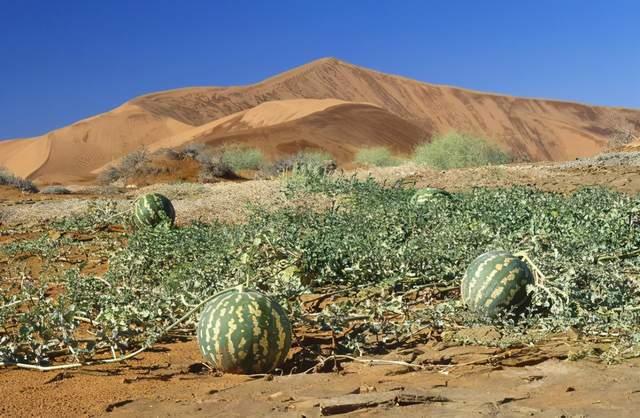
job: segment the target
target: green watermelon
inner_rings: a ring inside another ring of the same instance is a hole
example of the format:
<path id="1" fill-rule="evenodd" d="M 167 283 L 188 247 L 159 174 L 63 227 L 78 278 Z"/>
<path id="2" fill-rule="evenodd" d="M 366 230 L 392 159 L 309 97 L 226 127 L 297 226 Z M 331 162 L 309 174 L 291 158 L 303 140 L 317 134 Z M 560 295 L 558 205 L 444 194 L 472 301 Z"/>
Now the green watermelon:
<path id="1" fill-rule="evenodd" d="M 461 287 L 461 295 L 463 303 L 473 311 L 490 317 L 494 317 L 503 312 L 511 310 L 516 313 L 522 312 L 530 302 L 530 295 L 526 286 L 534 284 L 534 277 L 527 264 L 514 255 L 504 251 L 491 251 L 477 257 L 469 266 L 462 280 Z"/>
<path id="2" fill-rule="evenodd" d="M 450 198 L 451 194 L 442 189 L 432 188 L 423 188 L 417 190 L 411 198 L 411 202 L 413 205 L 420 206 L 424 204 L 430 200 L 434 198 L 443 197 Z"/>
<path id="3" fill-rule="evenodd" d="M 291 325 L 284 310 L 275 302 L 257 291 L 237 287 L 222 292 L 205 305 L 197 326 L 197 338 L 203 356 L 220 370 L 231 373 L 254 374 L 270 372 L 284 361 L 290 349 L 292 337 Z"/>
<path id="4" fill-rule="evenodd" d="M 175 210 L 170 200 L 166 197 L 157 193 L 152 193 L 141 196 L 135 201 L 133 211 L 133 222 L 138 228 L 159 226 L 172 227 L 175 221 Z"/>

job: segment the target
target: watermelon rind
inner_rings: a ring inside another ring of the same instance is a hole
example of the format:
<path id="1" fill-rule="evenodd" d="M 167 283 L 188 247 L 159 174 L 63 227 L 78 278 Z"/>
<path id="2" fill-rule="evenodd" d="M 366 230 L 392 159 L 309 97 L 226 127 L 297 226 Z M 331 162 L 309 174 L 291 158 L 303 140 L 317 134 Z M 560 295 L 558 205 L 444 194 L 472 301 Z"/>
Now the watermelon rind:
<path id="1" fill-rule="evenodd" d="M 529 286 L 533 285 L 535 281 L 532 273 L 527 264 L 516 256 L 506 251 L 491 251 L 481 255 L 471 262 L 461 282 L 461 297 L 463 302 L 470 310 L 489 317 L 495 317 L 508 312 L 521 313 L 529 304 L 531 297 L 529 290 Z"/>
<path id="2" fill-rule="evenodd" d="M 291 325 L 284 309 L 276 302 L 258 291 L 239 287 L 221 292 L 203 307 L 197 327 L 197 337 L 200 349 L 205 359 L 219 370 L 229 373 L 250 374 L 268 373 L 283 363 L 290 349 L 292 338 Z"/>
<path id="3" fill-rule="evenodd" d="M 424 188 L 416 190 L 416 191 L 411 198 L 411 203 L 416 206 L 421 206 L 434 199 L 439 198 L 450 198 L 451 194 L 444 190 L 436 188 Z"/>
<path id="4" fill-rule="evenodd" d="M 139 228 L 158 227 L 156 226 L 166 227 L 170 227 L 174 225 L 175 219 L 175 210 L 170 200 L 164 195 L 157 193 L 151 193 L 142 196 L 137 199 L 133 206 L 133 214 L 132 219 L 135 226 Z"/>

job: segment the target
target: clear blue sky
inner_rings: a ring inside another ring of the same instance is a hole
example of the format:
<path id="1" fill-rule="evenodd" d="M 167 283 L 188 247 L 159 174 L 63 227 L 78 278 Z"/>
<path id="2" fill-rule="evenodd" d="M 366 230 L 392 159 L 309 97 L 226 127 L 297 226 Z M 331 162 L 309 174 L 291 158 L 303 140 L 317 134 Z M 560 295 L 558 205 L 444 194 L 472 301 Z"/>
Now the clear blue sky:
<path id="1" fill-rule="evenodd" d="M 303 0 L 226 1 L 110 0 L 0 0 L 0 138 L 33 136 L 110 109 L 138 95 L 159 90 L 196 85 L 226 85 L 250 83 L 320 57 L 333 56 L 355 64 L 424 81 L 515 95 L 562 99 L 598 104 L 640 108 L 640 2 L 632 0 L 445 1 Z"/>

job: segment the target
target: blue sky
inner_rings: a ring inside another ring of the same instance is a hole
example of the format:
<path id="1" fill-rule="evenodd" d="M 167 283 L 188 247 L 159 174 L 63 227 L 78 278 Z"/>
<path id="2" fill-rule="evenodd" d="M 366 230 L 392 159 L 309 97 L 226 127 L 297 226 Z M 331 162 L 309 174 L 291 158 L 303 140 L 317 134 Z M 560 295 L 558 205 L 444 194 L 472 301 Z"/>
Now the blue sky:
<path id="1" fill-rule="evenodd" d="M 640 108 L 640 2 L 630 0 L 442 1 L 302 1 L 226 1 L 110 0 L 106 1 L 70 0 L 0 0 L 0 138 L 34 136 L 110 109 L 138 95 L 159 90 L 196 85 L 229 85 L 250 83 L 318 58 L 332 56 L 355 64 L 424 81 L 521 96 L 552 98 L 596 104 Z"/>

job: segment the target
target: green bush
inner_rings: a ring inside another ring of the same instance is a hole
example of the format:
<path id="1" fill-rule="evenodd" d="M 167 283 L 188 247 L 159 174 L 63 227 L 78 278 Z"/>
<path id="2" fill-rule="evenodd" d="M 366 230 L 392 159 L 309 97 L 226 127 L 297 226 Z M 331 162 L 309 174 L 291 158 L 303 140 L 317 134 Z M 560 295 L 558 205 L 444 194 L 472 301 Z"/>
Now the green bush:
<path id="1" fill-rule="evenodd" d="M 439 169 L 446 169 L 472 167 L 491 165 L 504 164 L 511 161 L 511 157 L 499 148 L 482 138 L 460 133 L 453 132 L 447 134 L 434 137 L 431 143 L 423 144 L 417 147 L 414 156 L 414 160 L 417 164 L 424 165 Z"/>
<path id="2" fill-rule="evenodd" d="M 306 165 L 320 165 L 324 164 L 328 161 L 333 161 L 333 156 L 326 151 L 314 150 L 307 150 L 301 152 L 297 154 L 297 159 Z"/>
<path id="3" fill-rule="evenodd" d="M 383 147 L 374 147 L 372 148 L 362 149 L 358 151 L 355 158 L 355 162 L 361 164 L 369 166 L 383 167 L 392 166 L 398 165 L 399 161 L 393 157 L 391 153 L 387 148 Z"/>
<path id="4" fill-rule="evenodd" d="M 262 167 L 264 160 L 262 152 L 258 149 L 235 147 L 232 147 L 222 150 L 222 162 L 226 164 L 236 171 L 239 170 L 256 170 Z"/>
<path id="5" fill-rule="evenodd" d="M 267 170 L 270 174 L 279 174 L 303 170 L 308 170 L 316 172 L 329 173 L 334 171 L 337 167 L 337 165 L 331 154 L 323 151 L 301 151 L 296 154 L 282 158 L 274 162 Z"/>

